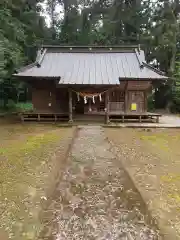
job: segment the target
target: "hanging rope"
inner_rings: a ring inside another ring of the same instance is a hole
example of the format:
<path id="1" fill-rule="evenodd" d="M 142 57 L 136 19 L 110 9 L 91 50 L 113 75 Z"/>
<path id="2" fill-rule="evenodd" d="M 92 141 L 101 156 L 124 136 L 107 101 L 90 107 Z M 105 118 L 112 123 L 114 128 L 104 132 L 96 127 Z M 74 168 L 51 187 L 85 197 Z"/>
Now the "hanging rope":
<path id="1" fill-rule="evenodd" d="M 87 98 L 88 97 L 84 96 L 84 103 L 87 104 Z"/>
<path id="2" fill-rule="evenodd" d="M 94 96 L 95 97 L 100 95 L 101 93 L 101 95 L 109 91 L 110 90 L 116 89 L 120 87 L 118 86 L 114 87 L 113 87 L 110 89 L 105 90 L 105 91 L 93 93 L 85 92 L 76 91 L 72 89 L 72 91 L 76 93 L 77 94 L 78 94 L 83 97 L 85 96 L 90 97 Z"/>
<path id="3" fill-rule="evenodd" d="M 99 97 L 100 103 L 102 100 L 101 94 L 100 93 Z"/>
<path id="4" fill-rule="evenodd" d="M 96 93 L 83 92 L 79 92 L 72 89 L 72 91 L 76 93 L 77 97 L 77 100 L 80 101 L 80 97 L 82 97 L 84 99 L 84 103 L 86 104 L 88 103 L 88 99 L 92 99 L 93 104 L 95 104 L 95 98 L 98 97 L 99 97 L 99 100 L 101 103 L 102 99 L 102 95 L 109 91 L 109 90 L 113 90 L 114 89 L 119 88 L 119 86 L 115 87 L 114 87 L 110 89 L 108 89 L 104 91 Z"/>
<path id="5" fill-rule="evenodd" d="M 95 103 L 95 97 L 94 96 L 92 97 L 93 103 Z"/>
<path id="6" fill-rule="evenodd" d="M 82 97 L 86 96 L 87 97 L 92 98 L 93 96 L 96 97 L 103 94 L 108 91 L 110 91 L 108 90 L 110 89 L 106 90 L 102 92 L 94 93 L 80 92 L 73 90 L 71 90 L 77 94 L 78 97 L 78 95 Z"/>
<path id="7" fill-rule="evenodd" d="M 78 103 L 80 100 L 80 96 L 78 92 L 77 95 Z"/>

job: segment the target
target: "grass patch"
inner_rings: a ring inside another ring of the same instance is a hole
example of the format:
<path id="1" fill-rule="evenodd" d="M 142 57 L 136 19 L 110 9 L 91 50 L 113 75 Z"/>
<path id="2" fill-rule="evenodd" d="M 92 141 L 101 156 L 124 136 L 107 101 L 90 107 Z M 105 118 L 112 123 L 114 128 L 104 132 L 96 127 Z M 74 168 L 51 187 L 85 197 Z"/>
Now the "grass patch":
<path id="1" fill-rule="evenodd" d="M 7 172 L 8 173 L 14 175 L 15 173 L 15 175 L 22 170 L 23 171 L 26 167 L 30 167 L 28 166 L 32 164 L 36 164 L 40 161 L 36 162 L 33 160 L 33 156 L 27 160 L 26 158 L 31 155 L 35 151 L 36 151 L 36 155 L 43 147 L 46 147 L 46 144 L 51 144 L 55 141 L 60 140 L 60 136 L 54 131 L 55 132 L 43 133 L 39 134 L 35 136 L 31 136 L 24 140 L 24 142 L 18 141 L 11 145 L 7 147 L 1 147 L 0 150 L 0 154 L 3 158 L 1 165 L 1 169 L 0 182 L 2 183 L 4 179 L 7 181 L 9 176 L 11 179 L 12 175 L 8 176 Z"/>
<path id="2" fill-rule="evenodd" d="M 56 134 L 56 131 L 52 132 L 39 134 L 35 136 L 32 136 L 28 138 L 23 142 L 17 142 L 10 146 L 2 148 L 4 147 L 1 147 L 0 150 L 0 154 L 9 157 L 13 159 L 19 156 L 20 155 L 28 154 L 35 150 L 37 150 L 42 147 L 43 147 L 44 144 L 50 143 L 60 138 L 60 136 Z"/>
<path id="3" fill-rule="evenodd" d="M 173 200 L 178 204 L 180 204 L 180 194 L 176 193 L 172 194 L 168 194 L 168 197 L 172 200 Z M 180 211 L 180 208 L 179 209 Z"/>
<path id="4" fill-rule="evenodd" d="M 179 173 L 180 165 L 180 153 L 179 149 L 180 145 L 180 130 L 176 129 L 151 129 L 150 131 L 146 131 L 143 129 L 127 129 L 111 130 L 107 129 L 106 133 L 108 137 L 116 146 L 119 150 L 119 157 L 133 177 L 143 193 L 146 198 L 147 196 L 147 202 L 154 213 L 158 220 L 160 219 L 160 228 L 162 226 L 162 231 L 165 225 L 176 230 L 177 238 L 180 237 L 180 171 Z"/>
<path id="5" fill-rule="evenodd" d="M 0 203 L 0 226 L 8 233 L 10 238 L 16 240 L 25 240 L 36 239 L 43 226 L 42 225 L 39 219 L 39 214 L 41 210 L 43 198 L 49 183 L 48 180 L 51 173 L 52 165 L 52 156 L 59 145 L 62 139 L 66 137 L 67 131 L 71 131 L 71 129 L 60 129 L 52 127 L 42 129 L 40 126 L 41 132 L 37 133 L 37 128 L 33 135 L 33 132 L 29 135 L 26 134 L 22 131 L 18 133 L 22 136 L 19 139 L 16 131 L 12 134 L 7 134 L 9 127 L 4 132 L 4 139 L 1 138 L 0 143 L 0 182 L 1 186 Z M 34 130 L 29 127 L 28 132 Z M 16 129 L 15 125 L 13 129 Z M 19 129 L 18 125 L 17 129 Z"/>
<path id="6" fill-rule="evenodd" d="M 177 175 L 172 173 L 170 174 L 166 174 L 168 175 L 161 176 L 161 181 L 169 183 L 171 183 L 175 182 L 180 181 L 180 175 Z"/>
<path id="7" fill-rule="evenodd" d="M 153 147 L 156 146 L 157 146 L 162 150 L 167 152 L 170 151 L 169 145 L 167 140 L 167 136 L 163 134 L 156 134 L 152 135 L 142 135 L 141 134 L 140 139 L 144 141 L 148 141 Z"/>

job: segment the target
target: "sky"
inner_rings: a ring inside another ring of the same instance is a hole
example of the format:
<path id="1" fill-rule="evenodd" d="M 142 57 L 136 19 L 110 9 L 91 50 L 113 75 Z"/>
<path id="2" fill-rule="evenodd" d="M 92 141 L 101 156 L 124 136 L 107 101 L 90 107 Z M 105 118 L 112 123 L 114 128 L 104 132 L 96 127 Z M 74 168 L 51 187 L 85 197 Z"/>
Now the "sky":
<path id="1" fill-rule="evenodd" d="M 48 27 L 50 27 L 51 23 L 51 20 L 46 10 L 46 4 L 47 0 L 44 1 L 46 2 L 42 3 L 41 4 L 42 8 L 43 6 L 43 12 L 40 14 L 45 17 L 45 20 Z M 56 12 L 58 16 L 59 14 L 59 19 L 63 18 L 63 6 L 59 4 L 59 5 L 56 6 Z M 155 0 L 151 0 L 150 3 L 153 5 L 157 5 L 155 4 L 159 1 Z M 81 10 L 82 5 L 79 5 L 79 6 Z M 146 1 L 148 0 L 144 0 Z"/>
<path id="2" fill-rule="evenodd" d="M 50 27 L 51 23 L 51 20 L 46 10 L 46 1 L 43 3 L 41 3 L 42 9 L 43 7 L 43 12 L 40 14 L 45 17 L 45 20 L 48 27 Z M 63 10 L 63 7 L 61 5 L 57 5 L 56 8 L 56 13 L 58 14 L 60 19 L 63 17 L 63 12 L 62 14 Z"/>

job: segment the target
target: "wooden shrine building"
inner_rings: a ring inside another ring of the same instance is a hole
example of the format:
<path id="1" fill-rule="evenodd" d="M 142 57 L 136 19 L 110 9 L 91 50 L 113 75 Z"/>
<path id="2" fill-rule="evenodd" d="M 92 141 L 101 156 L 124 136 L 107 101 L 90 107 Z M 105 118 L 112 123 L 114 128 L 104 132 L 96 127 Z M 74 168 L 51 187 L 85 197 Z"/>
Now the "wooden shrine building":
<path id="1" fill-rule="evenodd" d="M 32 101 L 35 111 L 22 114 L 22 120 L 30 119 L 45 120 L 43 119 L 58 120 L 67 119 L 69 122 L 89 116 L 93 120 L 98 116 L 103 118 L 107 124 L 111 120 L 120 119 L 123 121 L 133 117 L 139 119 L 139 121 L 156 116 L 158 120 L 159 115 L 147 112 L 147 95 L 152 92 L 152 83 L 155 81 L 167 80 L 163 73 L 146 63 L 145 58 L 144 51 L 137 46 L 99 47 L 95 46 L 90 47 L 52 46 L 44 46 L 38 51 L 36 60 L 34 63 L 24 67 L 18 71 L 14 75 L 20 80 L 28 82 L 32 89 Z"/>

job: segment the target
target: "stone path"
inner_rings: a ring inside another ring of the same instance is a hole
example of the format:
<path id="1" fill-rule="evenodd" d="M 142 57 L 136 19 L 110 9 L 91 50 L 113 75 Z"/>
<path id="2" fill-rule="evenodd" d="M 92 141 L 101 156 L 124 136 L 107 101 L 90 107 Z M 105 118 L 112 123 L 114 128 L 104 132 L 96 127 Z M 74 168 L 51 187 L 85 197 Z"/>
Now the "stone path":
<path id="1" fill-rule="evenodd" d="M 53 211 L 53 217 L 50 230 L 44 239 L 67 240 L 117 240 L 121 239 L 124 240 L 141 239 L 146 240 L 157 239 L 161 239 L 156 230 L 150 225 L 151 221 L 147 215 L 145 209 L 142 199 L 129 178 L 123 169 L 120 162 L 111 151 L 111 146 L 106 140 L 104 135 L 103 128 L 94 126 L 85 126 L 80 128 L 69 157 L 67 161 L 65 170 L 56 192 L 56 196 L 48 211 Z"/>

